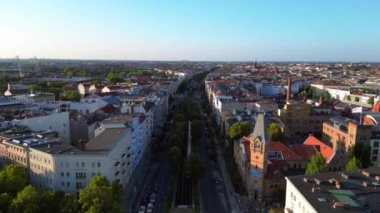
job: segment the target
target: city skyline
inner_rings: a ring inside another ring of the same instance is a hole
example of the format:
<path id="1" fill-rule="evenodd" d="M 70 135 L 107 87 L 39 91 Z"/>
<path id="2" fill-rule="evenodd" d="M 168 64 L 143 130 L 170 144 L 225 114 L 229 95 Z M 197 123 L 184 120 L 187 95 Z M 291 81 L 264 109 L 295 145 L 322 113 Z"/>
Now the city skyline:
<path id="1" fill-rule="evenodd" d="M 39 58 L 129 60 L 162 60 L 166 61 L 177 60 L 204 61 L 251 61 L 256 57 L 261 61 L 359 61 L 378 62 L 380 57 L 380 29 L 374 27 L 380 19 L 379 9 L 380 3 L 373 1 L 366 1 L 359 4 L 354 1 L 323 1 L 313 2 L 293 1 L 289 2 L 265 1 L 241 1 L 237 4 L 233 1 L 195 1 L 178 3 L 173 1 L 117 1 L 113 2 L 97 1 L 77 1 L 53 2 L 40 0 L 32 2 L 22 1 L 16 4 L 11 2 L 1 2 L 0 7 L 3 8 L 0 18 L 3 22 L 0 37 L 0 58 L 11 58 L 18 54 L 22 58 L 31 58 L 35 56 Z"/>

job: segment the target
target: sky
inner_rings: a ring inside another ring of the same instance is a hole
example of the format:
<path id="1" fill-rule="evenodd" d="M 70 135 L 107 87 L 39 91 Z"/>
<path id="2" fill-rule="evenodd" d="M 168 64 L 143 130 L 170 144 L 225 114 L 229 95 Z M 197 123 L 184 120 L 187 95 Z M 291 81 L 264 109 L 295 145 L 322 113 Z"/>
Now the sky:
<path id="1" fill-rule="evenodd" d="M 14 1 L 0 0 L 0 58 L 9 58 L 19 55 L 21 59 L 35 57 L 39 58 L 84 59 L 151 60 L 252 61 L 257 57 L 257 61 L 380 61 L 380 1 L 376 0 L 230 0 L 105 0 L 22 0 Z"/>

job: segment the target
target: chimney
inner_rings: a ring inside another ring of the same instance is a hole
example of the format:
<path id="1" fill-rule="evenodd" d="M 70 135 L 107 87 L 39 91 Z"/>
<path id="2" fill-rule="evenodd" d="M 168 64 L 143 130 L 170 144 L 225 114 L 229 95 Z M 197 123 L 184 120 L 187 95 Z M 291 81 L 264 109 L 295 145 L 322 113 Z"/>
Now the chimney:
<path id="1" fill-rule="evenodd" d="M 292 85 L 291 78 L 288 78 L 288 86 L 287 93 L 286 102 L 289 103 L 291 98 L 291 87 Z"/>
<path id="2" fill-rule="evenodd" d="M 78 141 L 78 146 L 81 151 L 84 151 L 85 149 L 85 144 L 83 140 L 81 139 L 79 140 Z"/>

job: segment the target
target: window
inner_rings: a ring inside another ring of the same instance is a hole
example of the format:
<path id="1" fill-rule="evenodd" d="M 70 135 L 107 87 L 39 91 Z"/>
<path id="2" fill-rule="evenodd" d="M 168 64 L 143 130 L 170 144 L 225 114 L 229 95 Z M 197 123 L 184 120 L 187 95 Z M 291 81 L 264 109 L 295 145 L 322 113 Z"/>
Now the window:
<path id="1" fill-rule="evenodd" d="M 375 141 L 373 145 L 373 147 L 379 147 L 379 142 L 377 141 Z"/>
<path id="2" fill-rule="evenodd" d="M 70 177 L 70 172 L 67 172 L 66 176 L 67 174 L 67 177 Z"/>
<path id="3" fill-rule="evenodd" d="M 374 149 L 373 151 L 373 155 L 377 155 L 378 153 L 378 149 Z"/>
<path id="4" fill-rule="evenodd" d="M 92 166 L 92 168 L 95 168 L 95 163 L 93 161 Z"/>
<path id="5" fill-rule="evenodd" d="M 101 165 L 99 161 L 97 164 L 97 167 L 101 167 L 99 166 Z"/>
<path id="6" fill-rule="evenodd" d="M 61 172 L 61 177 L 64 177 L 64 172 Z"/>
<path id="7" fill-rule="evenodd" d="M 85 163 L 83 162 L 81 164 L 83 169 L 85 167 Z"/>
<path id="8" fill-rule="evenodd" d="M 377 161 L 377 156 L 373 156 L 372 159 L 372 161 Z"/>
<path id="9" fill-rule="evenodd" d="M 67 188 L 70 188 L 70 182 L 67 182 L 66 185 Z"/>
<path id="10" fill-rule="evenodd" d="M 85 179 L 86 177 L 86 173 L 84 172 L 76 172 L 76 179 Z"/>
<path id="11" fill-rule="evenodd" d="M 99 176 L 101 176 L 101 173 L 99 172 L 96 174 Z"/>
<path id="12" fill-rule="evenodd" d="M 85 187 L 85 183 L 81 182 L 76 182 L 76 189 L 81 189 Z"/>
<path id="13" fill-rule="evenodd" d="M 61 187 L 64 187 L 65 186 L 65 182 L 61 182 Z"/>
<path id="14" fill-rule="evenodd" d="M 95 175 L 95 172 L 92 172 L 92 177 L 96 176 Z"/>

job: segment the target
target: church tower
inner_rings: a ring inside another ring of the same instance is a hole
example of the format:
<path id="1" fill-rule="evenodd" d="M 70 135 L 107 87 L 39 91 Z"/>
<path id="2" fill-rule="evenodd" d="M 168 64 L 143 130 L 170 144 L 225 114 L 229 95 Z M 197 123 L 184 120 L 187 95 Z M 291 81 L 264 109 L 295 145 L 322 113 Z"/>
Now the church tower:
<path id="1" fill-rule="evenodd" d="M 270 141 L 267 128 L 268 128 L 265 118 L 264 114 L 259 114 L 256 121 L 255 127 L 253 133 L 249 136 L 250 142 L 250 181 L 251 189 L 249 192 L 251 197 L 255 199 L 261 200 L 263 199 L 264 181 L 265 176 L 267 171 L 268 161 L 268 145 Z"/>

